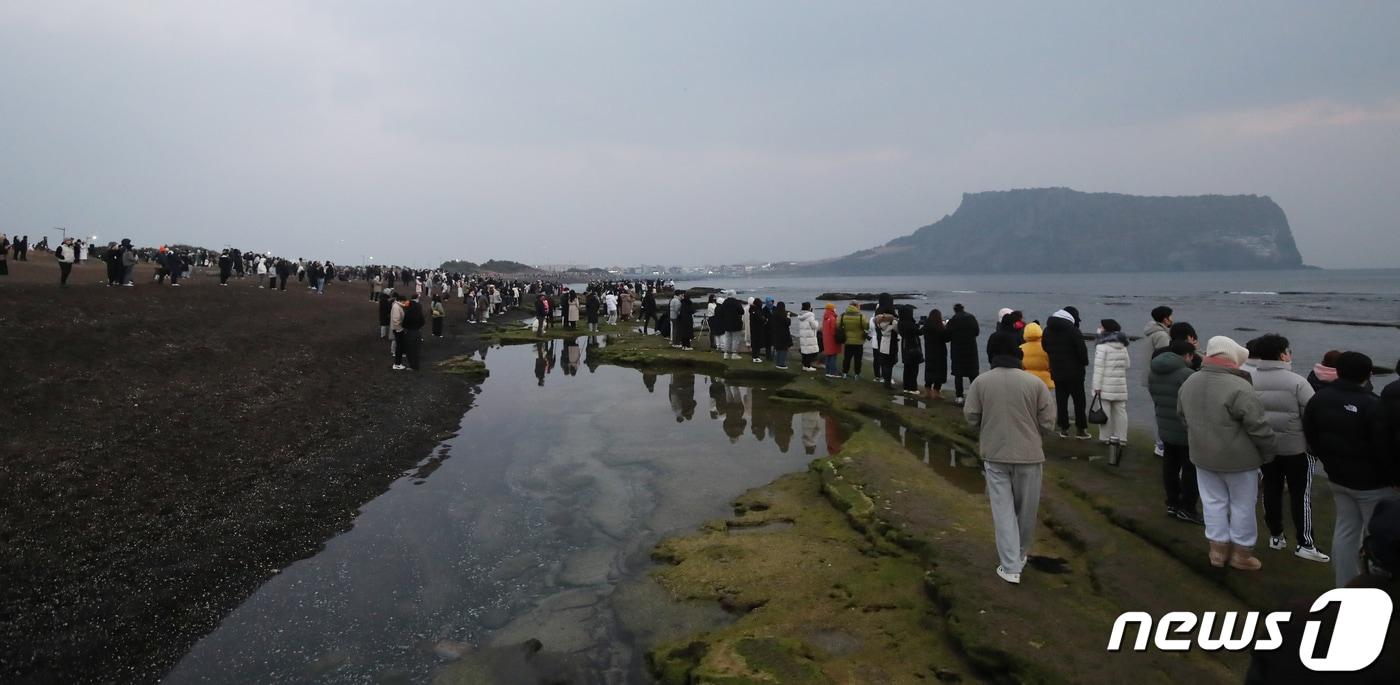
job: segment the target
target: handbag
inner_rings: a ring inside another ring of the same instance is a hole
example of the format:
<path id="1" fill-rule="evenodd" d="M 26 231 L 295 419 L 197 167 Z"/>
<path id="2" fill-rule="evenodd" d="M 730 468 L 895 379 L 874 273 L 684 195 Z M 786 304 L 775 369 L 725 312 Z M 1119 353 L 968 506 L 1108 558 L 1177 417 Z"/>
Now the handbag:
<path id="1" fill-rule="evenodd" d="M 1103 425 L 1108 423 L 1108 417 L 1102 406 L 1101 396 L 1097 392 L 1094 396 L 1089 408 L 1086 419 L 1088 423 L 1098 425 Z"/>

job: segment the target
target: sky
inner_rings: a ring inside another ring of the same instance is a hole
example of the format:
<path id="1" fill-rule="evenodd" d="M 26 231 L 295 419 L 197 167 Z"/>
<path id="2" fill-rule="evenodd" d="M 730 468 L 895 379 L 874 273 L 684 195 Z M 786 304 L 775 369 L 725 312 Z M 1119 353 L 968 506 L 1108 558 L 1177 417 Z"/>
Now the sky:
<path id="1" fill-rule="evenodd" d="M 237 247 L 316 259 L 433 265 L 450 258 L 603 266 L 819 259 L 881 244 L 954 212 L 964 192 L 1047 186 L 1150 195 L 1260 194 L 1284 208 L 1306 262 L 1325 267 L 1400 267 L 1400 2 L 800 2 L 713 0 L 702 2 L 295 2 L 156 0 L 128 2 L 0 1 L 0 233 L 58 236 L 55 226 L 98 238 Z"/>

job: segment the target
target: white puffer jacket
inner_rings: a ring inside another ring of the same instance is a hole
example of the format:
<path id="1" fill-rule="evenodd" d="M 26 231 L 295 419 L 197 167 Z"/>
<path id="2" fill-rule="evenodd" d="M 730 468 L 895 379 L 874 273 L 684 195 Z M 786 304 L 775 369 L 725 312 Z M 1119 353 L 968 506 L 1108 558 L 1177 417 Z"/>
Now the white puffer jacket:
<path id="1" fill-rule="evenodd" d="M 799 342 L 799 349 L 802 354 L 814 354 L 819 352 L 818 334 L 819 326 L 813 312 L 809 310 L 802 310 L 793 323 L 793 333 Z"/>
<path id="2" fill-rule="evenodd" d="M 1255 391 L 1264 408 L 1268 422 L 1274 431 L 1277 455 L 1293 455 L 1305 453 L 1307 449 L 1302 420 L 1303 410 L 1314 395 L 1314 391 L 1306 379 L 1291 371 L 1291 363 L 1282 361 L 1260 360 L 1255 362 L 1257 369 L 1251 374 Z"/>
<path id="3" fill-rule="evenodd" d="M 1130 359 L 1125 338 L 1121 334 L 1115 339 L 1103 340 L 1096 345 L 1095 352 L 1092 390 L 1100 395 L 1103 401 L 1126 401 L 1128 397 L 1127 373 L 1130 366 Z"/>

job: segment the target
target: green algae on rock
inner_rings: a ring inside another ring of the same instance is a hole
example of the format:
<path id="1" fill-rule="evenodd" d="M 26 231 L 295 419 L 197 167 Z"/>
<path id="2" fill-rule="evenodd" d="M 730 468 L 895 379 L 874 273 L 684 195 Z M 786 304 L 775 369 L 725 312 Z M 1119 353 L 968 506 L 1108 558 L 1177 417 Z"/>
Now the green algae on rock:
<path id="1" fill-rule="evenodd" d="M 471 381 L 478 382 L 485 380 L 489 375 L 489 371 L 484 362 L 473 358 L 469 355 L 460 355 L 438 362 L 437 367 L 443 373 L 461 376 Z"/>

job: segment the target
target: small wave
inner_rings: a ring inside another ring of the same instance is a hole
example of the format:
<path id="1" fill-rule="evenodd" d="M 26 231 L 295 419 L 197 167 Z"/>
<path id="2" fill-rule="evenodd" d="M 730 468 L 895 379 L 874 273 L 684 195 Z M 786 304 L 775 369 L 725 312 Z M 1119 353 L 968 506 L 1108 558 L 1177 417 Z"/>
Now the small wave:
<path id="1" fill-rule="evenodd" d="M 955 290 L 951 293 L 958 294 L 977 294 L 977 291 L 965 290 Z"/>
<path id="2" fill-rule="evenodd" d="M 1246 295 L 1279 295 L 1280 293 L 1273 291 L 1227 291 L 1227 294 Z"/>

